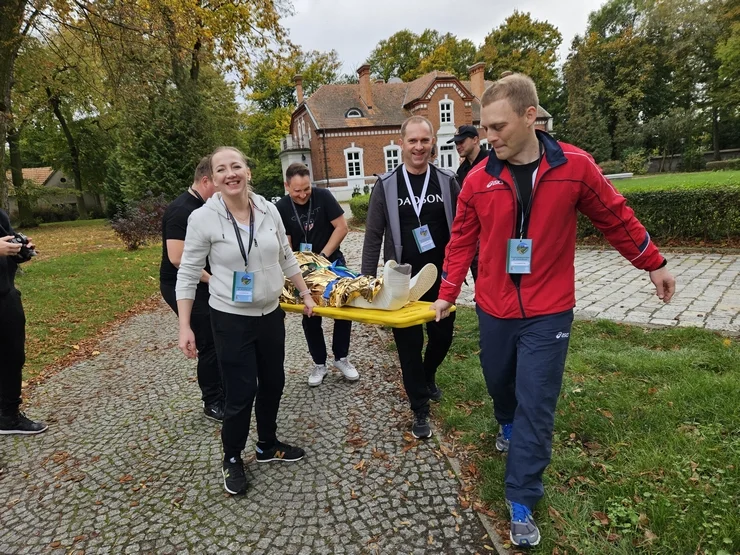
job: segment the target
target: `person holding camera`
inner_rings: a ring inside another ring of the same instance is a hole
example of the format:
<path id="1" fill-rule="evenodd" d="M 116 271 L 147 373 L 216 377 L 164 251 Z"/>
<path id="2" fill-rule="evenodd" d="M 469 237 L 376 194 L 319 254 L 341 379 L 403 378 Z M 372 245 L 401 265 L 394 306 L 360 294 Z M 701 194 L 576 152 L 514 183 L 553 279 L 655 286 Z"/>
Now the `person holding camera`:
<path id="1" fill-rule="evenodd" d="M 22 369 L 25 362 L 25 316 L 21 300 L 21 293 L 15 287 L 14 280 L 18 265 L 29 260 L 36 254 L 34 244 L 24 235 L 16 233 L 11 226 L 7 213 L 0 209 L 0 351 L 4 360 L 0 367 L 0 435 L 9 435 L 13 434 L 30 435 L 44 432 L 48 427 L 45 423 L 32 421 L 20 411 L 22 380 Z"/>

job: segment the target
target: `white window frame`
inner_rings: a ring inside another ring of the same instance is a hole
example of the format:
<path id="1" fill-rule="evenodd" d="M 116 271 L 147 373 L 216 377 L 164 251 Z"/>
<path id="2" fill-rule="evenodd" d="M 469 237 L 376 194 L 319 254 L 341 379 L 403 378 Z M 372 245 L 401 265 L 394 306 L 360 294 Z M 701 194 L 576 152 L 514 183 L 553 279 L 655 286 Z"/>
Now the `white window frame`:
<path id="1" fill-rule="evenodd" d="M 455 155 L 456 151 L 454 145 L 441 145 L 438 150 L 438 163 L 439 167 L 449 169 L 453 171 L 457 169 L 455 166 Z M 446 160 L 444 158 L 448 156 L 450 157 Z M 445 163 L 449 161 L 449 164 Z"/>
<path id="2" fill-rule="evenodd" d="M 482 139 L 480 139 L 479 144 L 481 149 L 486 151 L 487 153 L 490 149 L 490 146 L 486 137 Z"/>
<path id="3" fill-rule="evenodd" d="M 400 164 L 401 160 L 401 148 L 397 145 L 391 144 L 383 147 L 385 164 L 386 172 L 390 172 L 397 168 Z"/>
<path id="4" fill-rule="evenodd" d="M 440 125 L 444 126 L 446 125 L 455 126 L 454 117 L 454 101 L 450 99 L 446 96 L 445 99 L 439 100 Z M 446 121 L 445 116 L 447 119 Z"/>
<path id="5" fill-rule="evenodd" d="M 364 171 L 363 148 L 355 147 L 355 143 L 351 143 L 351 147 L 344 149 L 346 172 L 348 178 L 355 178 L 364 177 Z"/>
<path id="6" fill-rule="evenodd" d="M 352 108 L 346 113 L 346 118 L 356 118 L 363 117 L 362 111 L 356 108 Z"/>

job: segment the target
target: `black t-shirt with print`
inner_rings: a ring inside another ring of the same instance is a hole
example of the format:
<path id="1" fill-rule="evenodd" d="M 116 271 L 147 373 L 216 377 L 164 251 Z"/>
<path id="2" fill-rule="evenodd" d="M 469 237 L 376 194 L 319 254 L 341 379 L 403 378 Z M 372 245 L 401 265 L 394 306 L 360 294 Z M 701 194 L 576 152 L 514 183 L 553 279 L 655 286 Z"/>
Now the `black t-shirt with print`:
<path id="1" fill-rule="evenodd" d="M 186 191 L 168 205 L 163 216 L 162 227 L 162 259 L 160 267 L 160 282 L 174 286 L 177 279 L 177 268 L 169 261 L 166 240 L 185 240 L 189 215 L 195 210 L 203 206 L 204 202 L 190 193 Z M 208 284 L 204 282 L 198 282 L 198 288 L 207 292 Z M 210 267 L 206 261 L 205 271 L 210 274 Z"/>
<path id="2" fill-rule="evenodd" d="M 433 263 L 441 273 L 445 249 L 450 237 L 440 185 L 435 171 L 430 167 L 431 174 L 419 217 L 418 219 L 410 198 L 401 165 L 398 170 L 397 180 L 398 186 L 398 205 L 403 250 L 401 263 L 408 263 L 412 265 L 412 272 L 414 276 L 426 263 Z M 428 226 L 435 245 L 434 249 L 420 253 L 412 231 L 419 227 L 420 223 Z M 426 176 L 426 172 L 420 175 L 408 174 L 411 187 L 416 199 L 421 195 Z"/>
<path id="3" fill-rule="evenodd" d="M 311 243 L 313 252 L 318 253 L 322 252 L 334 231 L 334 227 L 331 222 L 345 213 L 331 192 L 327 189 L 312 187 L 312 192 L 308 202 L 303 205 L 294 204 L 289 195 L 284 196 L 276 204 L 287 233 L 291 239 L 291 246 L 294 251 L 298 251 L 301 243 Z M 343 255 L 338 248 L 334 253 L 330 253 L 329 259 L 332 263 Z M 300 221 L 296 221 L 296 212 Z"/>

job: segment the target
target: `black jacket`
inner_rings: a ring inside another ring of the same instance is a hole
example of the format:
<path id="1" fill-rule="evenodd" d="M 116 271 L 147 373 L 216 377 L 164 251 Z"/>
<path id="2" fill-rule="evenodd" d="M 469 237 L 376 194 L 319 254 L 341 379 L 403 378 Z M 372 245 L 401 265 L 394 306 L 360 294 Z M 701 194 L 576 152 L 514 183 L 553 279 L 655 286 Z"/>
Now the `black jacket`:
<path id="1" fill-rule="evenodd" d="M 6 256 L 0 256 L 0 296 L 7 295 L 14 287 L 14 280 L 17 269 L 17 263 L 14 258 Z M 9 218 L 6 212 L 0 209 L 0 237 L 4 237 L 8 235 L 13 235 L 14 231 L 10 223 Z"/>

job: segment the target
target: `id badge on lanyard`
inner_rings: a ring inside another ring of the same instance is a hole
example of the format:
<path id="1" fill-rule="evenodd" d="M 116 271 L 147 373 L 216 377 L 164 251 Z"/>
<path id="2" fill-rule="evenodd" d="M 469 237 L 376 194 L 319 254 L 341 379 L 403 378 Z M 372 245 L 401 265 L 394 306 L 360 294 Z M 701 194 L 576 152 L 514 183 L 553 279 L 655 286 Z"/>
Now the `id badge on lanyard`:
<path id="1" fill-rule="evenodd" d="M 254 274 L 251 272 L 247 272 L 233 271 L 232 301 L 239 302 L 251 303 L 253 300 Z"/>
<path id="2" fill-rule="evenodd" d="M 402 169 L 409 196 L 409 200 L 417 216 L 420 226 L 412 230 L 415 241 L 420 253 L 426 252 L 435 248 L 435 244 L 427 224 L 422 225 L 420 219 L 420 214 L 422 209 L 432 170 L 428 167 L 421 194 L 417 204 L 416 198 L 413 192 L 405 165 Z"/>
<path id="3" fill-rule="evenodd" d="M 248 264 L 248 257 L 250 253 L 254 239 L 254 212 L 250 204 L 249 244 L 247 249 L 245 250 L 240 231 L 235 218 L 226 207 L 227 214 L 232 221 L 240 251 L 244 260 L 244 271 L 234 271 L 232 285 L 232 301 L 237 302 L 249 303 L 253 302 L 254 282 L 254 273 L 247 270 Z"/>
<path id="4" fill-rule="evenodd" d="M 295 205 L 291 198 L 291 204 L 297 223 L 302 230 L 304 241 L 299 243 L 299 252 L 312 252 L 312 243 L 308 241 L 308 234 L 309 230 L 308 228 L 312 213 L 312 202 L 313 198 L 312 195 L 309 199 L 309 206 L 305 226 L 302 223 Z"/>
<path id="5" fill-rule="evenodd" d="M 531 274 L 532 270 L 533 239 L 524 238 L 524 227 L 525 219 L 528 215 L 531 209 L 534 193 L 534 188 L 539 167 L 539 163 L 532 176 L 532 193 L 528 204 L 527 213 L 522 209 L 522 216 L 520 226 L 520 238 L 516 239 L 508 239 L 507 245 L 506 268 L 507 273 L 512 274 Z M 519 206 L 522 206 L 522 200 L 519 188 L 513 172 L 511 174 L 516 188 Z"/>

